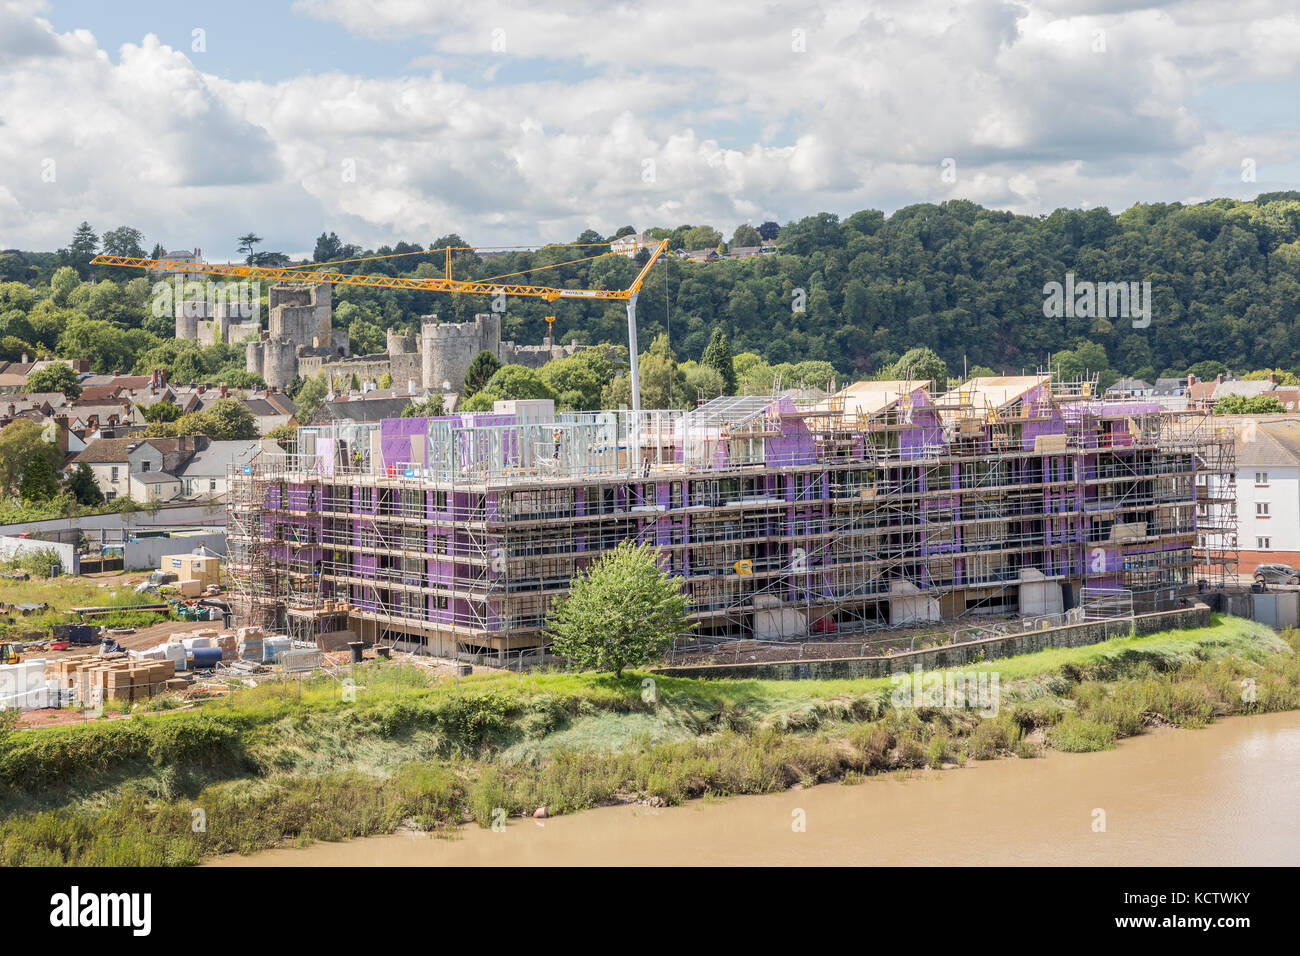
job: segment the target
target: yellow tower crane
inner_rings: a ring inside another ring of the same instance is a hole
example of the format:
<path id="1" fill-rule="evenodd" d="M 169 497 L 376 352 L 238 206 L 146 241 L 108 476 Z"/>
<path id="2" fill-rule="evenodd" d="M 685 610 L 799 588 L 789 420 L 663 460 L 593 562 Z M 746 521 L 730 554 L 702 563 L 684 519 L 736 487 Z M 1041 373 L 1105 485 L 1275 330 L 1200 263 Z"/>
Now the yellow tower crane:
<path id="1" fill-rule="evenodd" d="M 653 248 L 645 265 L 628 288 L 619 290 L 573 289 L 503 283 L 499 280 L 514 278 L 530 272 L 621 254 L 610 250 L 591 256 L 543 266 L 481 280 L 463 280 L 452 278 L 452 252 L 497 249 L 502 247 L 447 247 L 408 253 L 353 258 L 303 266 L 262 266 L 242 264 L 205 264 L 98 254 L 90 264 L 144 269 L 163 272 L 217 276 L 239 279 L 317 283 L 436 292 L 534 297 L 550 302 L 562 299 L 625 301 L 627 305 L 629 354 L 633 412 L 640 412 L 639 368 L 635 313 L 638 294 L 651 268 L 666 250 L 669 241 L 665 238 Z M 321 270 L 326 266 L 434 252 L 445 253 L 445 275 L 437 278 L 418 278 L 347 274 Z M 553 328 L 554 317 L 548 317 L 548 329 Z"/>

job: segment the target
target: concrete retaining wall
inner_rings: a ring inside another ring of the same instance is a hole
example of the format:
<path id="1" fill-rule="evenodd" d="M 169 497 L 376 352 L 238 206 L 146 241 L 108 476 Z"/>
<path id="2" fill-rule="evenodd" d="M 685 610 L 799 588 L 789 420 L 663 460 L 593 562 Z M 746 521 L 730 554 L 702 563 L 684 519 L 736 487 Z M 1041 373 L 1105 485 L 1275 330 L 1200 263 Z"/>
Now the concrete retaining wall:
<path id="1" fill-rule="evenodd" d="M 126 569 L 133 570 L 146 568 L 157 569 L 163 556 L 190 553 L 202 544 L 210 551 L 223 557 L 226 553 L 226 537 L 224 531 L 211 534 L 145 538 L 127 542 L 124 548 L 124 565 Z"/>
<path id="2" fill-rule="evenodd" d="M 926 670 L 959 666 L 978 660 L 987 660 L 1024 654 L 1051 648 L 1083 646 L 1130 634 L 1130 629 L 1141 635 L 1167 630 L 1203 627 L 1210 625 L 1211 612 L 1208 606 L 1199 603 L 1190 608 L 1140 615 L 1131 618 L 1089 622 L 916 651 L 903 652 L 889 656 L 740 664 L 682 666 L 657 668 L 652 672 L 670 676 L 739 679 L 834 679 L 864 677 L 882 677 L 919 666 Z"/>
<path id="3" fill-rule="evenodd" d="M 69 518 L 55 518 L 0 526 L 0 535 L 16 535 L 26 532 L 34 534 L 69 531 L 77 531 L 138 529 L 204 525 L 224 527 L 226 522 L 226 508 L 224 504 L 209 505 L 197 505 L 161 506 L 155 515 L 140 510 L 126 518 L 118 512 Z"/>

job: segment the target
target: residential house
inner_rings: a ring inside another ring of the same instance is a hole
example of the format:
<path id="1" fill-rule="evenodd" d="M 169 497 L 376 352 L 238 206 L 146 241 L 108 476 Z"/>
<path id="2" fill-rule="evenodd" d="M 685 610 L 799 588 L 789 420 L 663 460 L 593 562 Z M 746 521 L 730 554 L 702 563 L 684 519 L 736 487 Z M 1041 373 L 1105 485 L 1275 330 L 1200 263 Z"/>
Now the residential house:
<path id="1" fill-rule="evenodd" d="M 229 391 L 223 386 L 214 386 L 203 383 L 192 383 L 186 386 L 175 387 L 173 401 L 181 410 L 183 414 L 191 414 L 205 411 L 214 403 L 222 397 L 228 397 Z"/>
<path id="2" fill-rule="evenodd" d="M 1107 398 L 1142 398 L 1151 396 L 1154 392 L 1153 386 L 1144 380 L 1135 378 L 1124 378 L 1117 381 L 1106 390 L 1105 394 Z"/>
<path id="3" fill-rule="evenodd" d="M 82 405 L 72 405 L 67 409 L 72 429 L 84 438 L 105 427 L 132 426 L 144 427 L 146 422 L 139 408 L 131 404 L 114 402 L 110 404 Z"/>
<path id="4" fill-rule="evenodd" d="M 336 420 L 342 420 L 358 422 L 378 422 L 384 419 L 401 417 L 403 411 L 412 400 L 411 396 L 385 397 L 371 398 L 376 393 L 372 391 L 364 397 L 323 403 L 312 418 L 310 424 L 327 424 Z"/>
<path id="5" fill-rule="evenodd" d="M 610 242 L 610 248 L 613 253 L 624 255 L 630 258 L 634 258 L 640 249 L 653 249 L 660 242 L 644 232 L 624 236 Z"/>
<path id="6" fill-rule="evenodd" d="M 203 263 L 200 249 L 196 248 L 192 250 L 179 250 L 165 251 L 159 259 L 164 262 L 189 265 Z M 156 277 L 162 275 L 180 275 L 184 279 L 196 278 L 201 279 L 207 277 L 198 273 L 176 272 L 169 270 L 159 270 L 149 269 L 149 275 Z"/>
<path id="7" fill-rule="evenodd" d="M 176 475 L 182 482 L 181 496 L 188 499 L 202 500 L 207 499 L 225 500 L 231 471 L 251 464 L 263 454 L 285 454 L 284 449 L 274 441 L 260 439 L 243 441 L 211 441 L 195 453 Z"/>
<path id="8" fill-rule="evenodd" d="M 1288 387 L 1279 387 L 1268 393 L 1280 402 L 1287 413 L 1294 413 L 1300 411 L 1300 388 L 1292 386 Z"/>
<path id="9" fill-rule="evenodd" d="M 296 406 L 288 396 L 277 390 L 269 390 L 250 392 L 243 402 L 257 422 L 259 434 L 264 435 L 271 430 L 282 425 L 296 426 Z"/>
<path id="10" fill-rule="evenodd" d="M 26 391 L 27 375 L 24 373 L 0 373 L 0 394 L 7 395 L 15 395 Z"/>
<path id="11" fill-rule="evenodd" d="M 1300 416 L 1233 416 L 1236 435 L 1236 478 L 1239 575 L 1248 576 L 1260 563 L 1285 563 L 1300 568 Z"/>
<path id="12" fill-rule="evenodd" d="M 1189 404 L 1188 393 L 1189 379 L 1194 381 L 1194 376 L 1187 379 L 1181 378 L 1158 378 L 1152 388 L 1150 398 L 1158 402 L 1164 411 L 1187 411 Z"/>
<path id="13" fill-rule="evenodd" d="M 42 419 L 51 416 L 56 409 L 63 408 L 67 403 L 66 397 L 61 393 L 20 393 L 7 396 L 4 400 L 0 400 L 0 418 L 10 419 L 33 411 Z"/>
<path id="14" fill-rule="evenodd" d="M 149 502 L 157 502 L 161 503 L 171 501 L 181 496 L 182 482 L 176 475 L 166 472 L 153 472 L 149 473 L 132 473 L 129 478 L 129 494 L 134 500 L 142 503 Z"/>
<path id="15" fill-rule="evenodd" d="M 169 500 L 180 495 L 181 485 L 177 474 L 189 461 L 199 448 L 206 447 L 209 442 L 205 436 L 182 436 L 174 438 L 102 438 L 92 442 L 68 462 L 71 468 L 83 462 L 89 465 L 105 498 L 109 500 L 128 495 L 139 500 Z M 137 476 L 167 475 L 170 481 L 151 478 L 136 482 Z"/>

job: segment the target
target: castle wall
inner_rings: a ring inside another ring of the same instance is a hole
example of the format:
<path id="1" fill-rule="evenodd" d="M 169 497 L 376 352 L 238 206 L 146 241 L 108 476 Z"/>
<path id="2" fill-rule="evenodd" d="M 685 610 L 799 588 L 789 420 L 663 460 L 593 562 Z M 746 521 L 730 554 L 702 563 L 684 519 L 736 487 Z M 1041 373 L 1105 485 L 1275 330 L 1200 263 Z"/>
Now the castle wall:
<path id="1" fill-rule="evenodd" d="M 497 357 L 504 364 L 515 364 L 535 369 L 553 360 L 572 356 L 580 347 L 573 344 L 567 345 L 543 346 L 519 345 L 509 341 L 501 344 Z"/>
<path id="2" fill-rule="evenodd" d="M 289 341 L 265 338 L 246 344 L 246 369 L 256 374 L 260 374 L 268 386 L 286 389 L 292 385 L 298 374 L 298 365 L 295 344 Z"/>

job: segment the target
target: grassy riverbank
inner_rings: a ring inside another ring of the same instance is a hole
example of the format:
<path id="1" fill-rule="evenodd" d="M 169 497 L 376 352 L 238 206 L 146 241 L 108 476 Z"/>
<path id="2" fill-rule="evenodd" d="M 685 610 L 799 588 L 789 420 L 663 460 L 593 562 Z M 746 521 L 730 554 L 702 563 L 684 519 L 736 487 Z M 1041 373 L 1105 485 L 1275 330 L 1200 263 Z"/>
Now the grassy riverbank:
<path id="1" fill-rule="evenodd" d="M 1006 756 L 1035 757 L 1047 749 L 1100 750 L 1154 725 L 1202 726 L 1218 716 L 1300 708 L 1300 662 L 1295 631 L 1281 636 L 1241 619 L 1221 618 L 1213 626 L 987 662 L 972 669 L 999 675 L 1000 700 L 996 717 L 962 709 L 892 708 L 890 679 L 826 681 L 710 681 L 627 674 L 620 680 L 592 675 L 484 675 L 442 685 L 388 663 L 358 669 L 355 701 L 331 678 L 285 688 L 270 684 L 198 710 L 13 733 L 0 738 L 0 864 L 191 864 L 213 854 L 389 832 L 404 824 L 437 829 L 471 819 L 488 826 L 499 808 L 512 817 L 543 805 L 553 813 L 567 813 L 622 800 L 657 799 L 669 804 L 708 794 L 758 793 L 900 769 L 945 766 Z"/>

